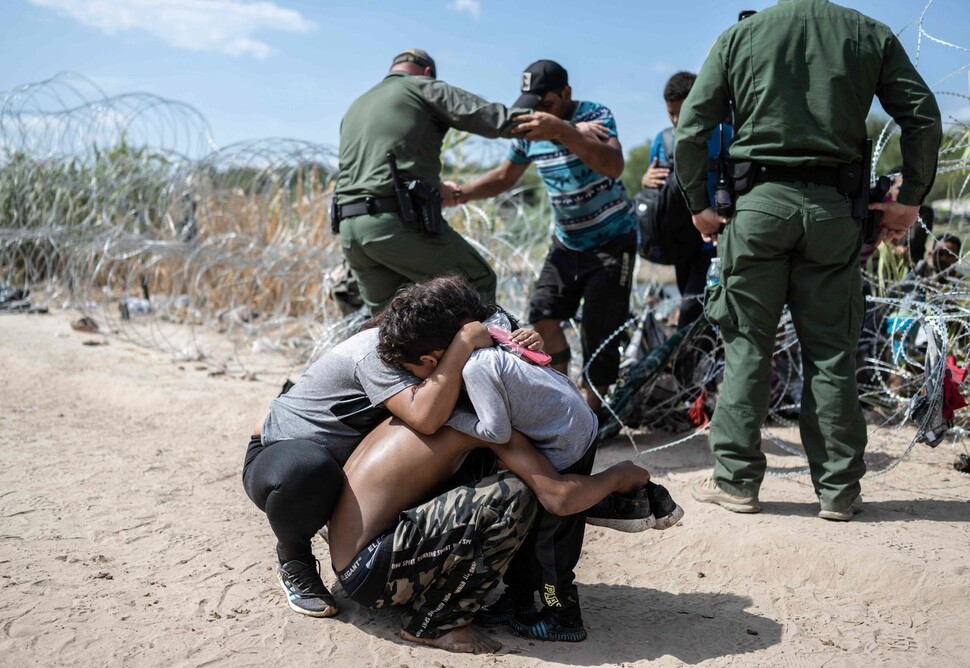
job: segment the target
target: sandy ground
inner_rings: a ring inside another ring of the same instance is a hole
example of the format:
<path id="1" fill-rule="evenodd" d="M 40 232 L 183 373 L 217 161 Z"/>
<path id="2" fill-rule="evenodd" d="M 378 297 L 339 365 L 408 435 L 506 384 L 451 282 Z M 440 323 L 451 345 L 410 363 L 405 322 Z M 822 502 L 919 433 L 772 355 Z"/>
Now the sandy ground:
<path id="1" fill-rule="evenodd" d="M 668 531 L 626 535 L 591 527 L 577 575 L 590 639 L 579 645 L 529 642 L 498 629 L 504 650 L 490 657 L 465 657 L 407 644 L 397 638 L 398 616 L 393 612 L 372 613 L 346 601 L 337 619 L 315 620 L 289 612 L 273 575 L 273 539 L 262 514 L 245 498 L 239 472 L 250 426 L 278 390 L 282 377 L 260 372 L 253 382 L 234 374 L 210 375 L 206 363 L 178 363 L 125 342 L 71 331 L 68 322 L 78 314 L 0 315 L 0 665 L 265 665 L 386 666 L 685 665 L 970 665 L 968 570 L 970 476 L 953 471 L 954 446 L 920 447 L 890 474 L 865 479 L 866 511 L 849 524 L 820 521 L 807 478 L 769 478 L 762 490 L 765 513 L 747 517 L 693 502 L 686 484 L 709 470 L 712 461 L 701 438 L 643 458 L 688 512 L 681 525 Z M 630 443 L 620 438 L 601 450 L 601 463 L 633 454 Z M 796 457 L 772 450 L 772 466 L 798 468 Z M 324 543 L 317 546 L 327 583 L 333 583 Z M 670 437 L 638 436 L 641 447 Z M 885 465 L 890 457 L 875 452 L 874 463 Z"/>

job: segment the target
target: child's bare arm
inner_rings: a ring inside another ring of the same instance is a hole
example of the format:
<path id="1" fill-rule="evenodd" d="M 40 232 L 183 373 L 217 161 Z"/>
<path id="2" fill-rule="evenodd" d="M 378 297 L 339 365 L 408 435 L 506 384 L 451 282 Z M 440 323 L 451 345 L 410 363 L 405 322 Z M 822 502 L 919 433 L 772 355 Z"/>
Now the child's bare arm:
<path id="1" fill-rule="evenodd" d="M 512 437 L 508 443 L 489 446 L 510 471 L 518 475 L 535 494 L 545 509 L 554 515 L 567 516 L 586 510 L 613 492 L 634 493 L 649 481 L 650 475 L 647 470 L 628 461 L 621 462 L 595 475 L 560 474 L 546 457 L 541 453 L 520 432 L 513 432 Z"/>

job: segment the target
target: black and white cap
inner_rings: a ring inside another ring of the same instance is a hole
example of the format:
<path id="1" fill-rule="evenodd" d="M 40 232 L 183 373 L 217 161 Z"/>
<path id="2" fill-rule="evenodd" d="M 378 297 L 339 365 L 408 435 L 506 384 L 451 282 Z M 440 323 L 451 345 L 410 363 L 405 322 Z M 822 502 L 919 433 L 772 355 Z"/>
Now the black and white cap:
<path id="1" fill-rule="evenodd" d="M 539 60 L 532 64 L 523 72 L 520 89 L 522 93 L 513 105 L 514 107 L 534 109 L 548 92 L 561 90 L 568 85 L 568 75 L 566 70 L 556 62 L 549 60 Z"/>

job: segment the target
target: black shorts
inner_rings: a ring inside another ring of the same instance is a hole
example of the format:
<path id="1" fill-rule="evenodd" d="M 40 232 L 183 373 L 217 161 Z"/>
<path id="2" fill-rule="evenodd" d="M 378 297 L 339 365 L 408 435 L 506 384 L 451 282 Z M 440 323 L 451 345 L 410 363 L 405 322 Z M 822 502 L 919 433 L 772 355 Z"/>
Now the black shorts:
<path id="1" fill-rule="evenodd" d="M 390 566 L 395 532 L 391 531 L 379 536 L 361 550 L 337 575 L 342 587 L 349 598 L 366 607 L 373 607 L 384 591 Z"/>
<path id="2" fill-rule="evenodd" d="M 556 236 L 532 292 L 529 309 L 529 323 L 547 319 L 564 320 L 574 317 L 582 300 L 583 308 L 581 335 L 584 362 L 616 330 L 629 318 L 629 301 L 632 284 L 636 247 L 636 233 L 632 232 L 611 240 L 599 247 L 583 251 L 570 250 Z M 615 339 L 595 359 L 589 369 L 590 380 L 594 386 L 602 387 L 614 383 L 618 372 L 620 339 Z"/>

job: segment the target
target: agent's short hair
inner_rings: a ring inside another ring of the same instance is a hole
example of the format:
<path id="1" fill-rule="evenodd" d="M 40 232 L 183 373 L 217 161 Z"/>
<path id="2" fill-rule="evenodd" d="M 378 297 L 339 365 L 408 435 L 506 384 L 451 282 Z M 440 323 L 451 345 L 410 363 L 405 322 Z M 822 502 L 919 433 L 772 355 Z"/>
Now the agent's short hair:
<path id="1" fill-rule="evenodd" d="M 680 71 L 671 76 L 664 88 L 663 94 L 665 102 L 675 102 L 685 100 L 689 93 L 697 77 L 696 74 L 686 71 Z"/>
<path id="2" fill-rule="evenodd" d="M 386 363 L 399 365 L 403 363 L 419 364 L 421 356 L 447 347 L 465 322 L 486 320 L 495 311 L 495 307 L 485 305 L 480 296 L 463 276 L 444 276 L 418 284 L 409 284 L 401 287 L 386 307 L 375 319 L 379 329 L 378 355 Z"/>

